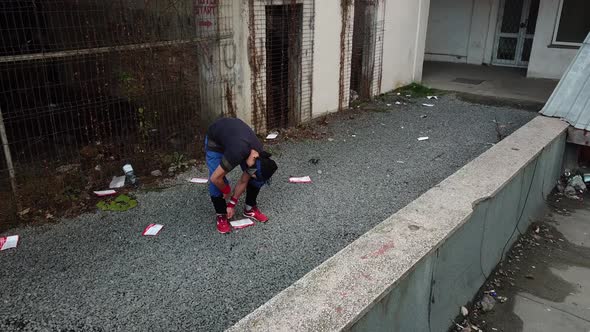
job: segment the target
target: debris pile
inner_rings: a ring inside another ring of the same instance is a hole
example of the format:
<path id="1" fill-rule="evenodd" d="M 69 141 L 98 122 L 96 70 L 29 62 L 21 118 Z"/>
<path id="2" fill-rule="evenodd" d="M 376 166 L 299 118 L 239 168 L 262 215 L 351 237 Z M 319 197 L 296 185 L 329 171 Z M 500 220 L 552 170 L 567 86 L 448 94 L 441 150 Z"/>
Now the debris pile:
<path id="1" fill-rule="evenodd" d="M 575 171 L 565 170 L 565 171 L 560 178 L 557 183 L 556 188 L 559 195 L 563 195 L 567 198 L 577 200 L 582 200 L 583 195 L 587 192 L 588 189 L 585 180 L 586 179 L 590 180 L 590 174 L 583 174 L 580 170 Z"/>

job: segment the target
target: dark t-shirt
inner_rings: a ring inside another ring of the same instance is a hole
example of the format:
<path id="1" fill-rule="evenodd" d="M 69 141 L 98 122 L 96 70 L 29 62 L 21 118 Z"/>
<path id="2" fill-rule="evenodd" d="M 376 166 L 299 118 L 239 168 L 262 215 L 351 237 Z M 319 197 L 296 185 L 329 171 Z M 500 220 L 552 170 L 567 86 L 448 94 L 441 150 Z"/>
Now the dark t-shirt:
<path id="1" fill-rule="evenodd" d="M 208 139 L 208 149 L 212 151 L 220 152 L 224 154 L 221 164 L 221 167 L 227 172 L 229 172 L 248 158 L 251 150 L 255 150 L 260 153 L 263 151 L 263 145 L 250 127 L 240 119 L 232 118 L 223 118 L 214 122 L 209 128 L 207 133 Z"/>

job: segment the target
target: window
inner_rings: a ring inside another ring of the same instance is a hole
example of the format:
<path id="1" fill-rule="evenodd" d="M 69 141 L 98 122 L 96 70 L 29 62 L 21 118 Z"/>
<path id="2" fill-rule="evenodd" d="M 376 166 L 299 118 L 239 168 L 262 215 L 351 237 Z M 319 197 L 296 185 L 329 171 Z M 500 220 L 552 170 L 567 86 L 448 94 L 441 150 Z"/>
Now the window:
<path id="1" fill-rule="evenodd" d="M 560 0 L 560 3 L 555 30 L 553 38 L 553 44 L 560 45 L 569 45 L 574 46 L 581 45 L 590 31 L 590 1 L 586 0 Z"/>

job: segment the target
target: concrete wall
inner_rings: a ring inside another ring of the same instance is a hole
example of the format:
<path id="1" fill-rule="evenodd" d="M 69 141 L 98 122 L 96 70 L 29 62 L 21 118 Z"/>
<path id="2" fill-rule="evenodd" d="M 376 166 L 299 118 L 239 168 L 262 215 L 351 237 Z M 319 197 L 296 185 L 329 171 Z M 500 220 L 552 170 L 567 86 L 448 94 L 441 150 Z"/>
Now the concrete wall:
<path id="1" fill-rule="evenodd" d="M 431 0 L 431 9 L 428 24 L 428 32 L 426 46 L 426 60 L 434 61 L 455 62 L 475 64 L 491 64 L 500 4 L 501 0 Z M 527 76 L 535 78 L 545 78 L 560 79 L 578 50 L 551 45 L 560 0 L 540 0 L 539 13 Z"/>
<path id="2" fill-rule="evenodd" d="M 422 71 L 426 38 L 426 34 L 430 4 L 430 0 L 386 0 L 385 5 L 384 25 L 383 63 L 382 67 L 383 73 L 381 91 L 385 92 L 410 83 L 415 81 L 419 82 L 422 78 Z"/>
<path id="3" fill-rule="evenodd" d="M 314 82 L 313 101 L 313 113 L 314 117 L 324 114 L 329 111 L 334 111 L 338 109 L 339 101 L 340 54 L 341 53 L 340 36 L 342 26 L 340 1 L 329 0 L 331 1 L 316 1 L 315 41 L 314 46 L 314 65 L 313 78 Z"/>
<path id="4" fill-rule="evenodd" d="M 571 62 L 577 53 L 577 49 L 566 48 L 559 46 L 552 46 L 552 39 L 556 23 L 559 6 L 559 0 L 541 0 L 540 5 L 536 33 L 534 38 L 531 56 L 527 74 L 527 77 L 560 79 Z"/>
<path id="5" fill-rule="evenodd" d="M 534 217 L 543 212 L 544 199 L 553 187 L 561 171 L 567 124 L 555 119 L 538 117 L 361 237 L 232 327 L 229 331 L 446 331 L 464 303 L 470 300 L 505 253 L 504 249 L 516 240 L 519 230 L 524 231 Z"/>
<path id="6" fill-rule="evenodd" d="M 477 64 L 490 63 L 492 54 L 494 38 L 500 0 L 431 0 L 431 7 L 428 24 L 428 31 L 426 43 L 426 60 Z"/>
<path id="7" fill-rule="evenodd" d="M 384 92 L 412 82 L 421 80 L 430 0 L 380 0 L 377 17 L 384 22 L 382 77 L 380 87 L 374 90 Z M 350 62 L 350 39 L 352 33 L 347 33 L 344 48 L 340 44 L 342 29 L 342 15 L 341 0 L 316 0 L 315 7 L 313 62 L 312 118 L 331 112 L 337 111 L 339 107 L 340 89 L 341 53 L 345 53 L 344 59 Z M 240 69 L 238 75 L 238 93 L 236 97 L 237 115 L 252 125 L 252 90 L 251 77 L 252 73 L 249 61 L 248 40 L 250 33 L 248 25 L 249 19 L 248 0 L 241 0 L 234 3 L 234 38 L 238 51 L 236 68 Z M 344 107 L 348 105 L 349 82 L 344 82 L 342 95 Z M 350 64 L 345 62 L 343 76 L 346 80 L 350 80 Z M 351 5 L 348 19 L 352 25 L 354 9 Z M 257 43 L 262 35 L 260 30 Z M 307 24 L 303 29 L 308 29 Z M 308 81 L 304 76 L 303 81 Z"/>

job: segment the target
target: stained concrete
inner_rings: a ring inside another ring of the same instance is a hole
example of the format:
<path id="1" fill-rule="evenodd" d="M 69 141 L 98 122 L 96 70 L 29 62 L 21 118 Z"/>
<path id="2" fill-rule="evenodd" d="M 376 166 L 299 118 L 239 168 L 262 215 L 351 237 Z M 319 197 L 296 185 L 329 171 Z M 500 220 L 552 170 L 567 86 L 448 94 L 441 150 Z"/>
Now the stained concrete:
<path id="1" fill-rule="evenodd" d="M 357 331 L 444 331 L 462 303 L 470 299 L 503 255 L 505 247 L 517 239 L 516 229 L 527 229 L 531 219 L 542 211 L 544 200 L 559 175 L 565 146 L 565 132 L 567 125 L 554 119 L 538 117 L 522 128 L 358 239 L 232 327 L 229 331 L 337 331 L 343 329 Z"/>
<path id="2" fill-rule="evenodd" d="M 549 99 L 558 82 L 557 80 L 543 79 L 536 79 L 526 78 L 526 69 L 475 65 L 440 62 L 425 62 L 424 65 L 422 83 L 430 87 L 442 90 L 461 92 L 480 96 L 497 97 L 504 99 L 512 99 L 516 101 L 524 101 L 536 103 L 542 105 Z M 478 84 L 469 84 L 457 82 L 457 79 L 479 80 L 484 82 Z"/>
<path id="3" fill-rule="evenodd" d="M 583 201 L 572 201 L 559 196 L 552 196 L 549 200 L 550 212 L 537 223 L 533 224 L 529 230 L 510 251 L 507 259 L 489 279 L 482 291 L 494 288 L 498 295 L 508 297 L 508 302 L 496 305 L 494 311 L 484 314 L 473 312 L 470 317 L 471 322 L 486 331 L 526 332 L 541 331 L 590 331 L 590 196 Z"/>

